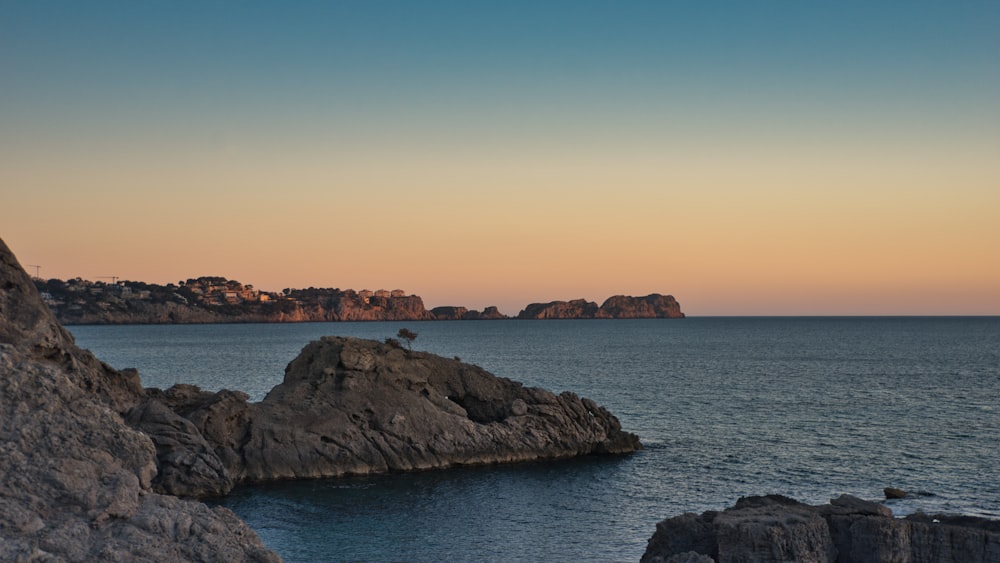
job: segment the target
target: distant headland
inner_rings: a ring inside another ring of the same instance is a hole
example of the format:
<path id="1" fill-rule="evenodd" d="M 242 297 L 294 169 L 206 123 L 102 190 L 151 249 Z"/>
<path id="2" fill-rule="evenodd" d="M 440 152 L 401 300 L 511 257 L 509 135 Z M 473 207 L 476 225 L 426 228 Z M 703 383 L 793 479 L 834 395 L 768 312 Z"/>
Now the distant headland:
<path id="1" fill-rule="evenodd" d="M 34 282 L 44 301 L 62 324 L 186 324 L 209 323 L 267 323 L 365 321 L 494 320 L 510 319 L 494 306 L 479 311 L 460 306 L 445 306 L 426 309 L 420 296 L 407 294 L 401 289 L 375 291 L 332 288 L 285 289 L 280 292 L 266 292 L 223 277 L 211 276 L 191 279 L 175 284 L 162 285 L 114 279 L 110 283 L 77 278 L 68 280 L 35 278 Z M 650 318 L 684 318 L 678 303 L 671 295 L 652 294 L 640 297 L 619 295 L 608 298 L 602 305 L 581 299 L 530 304 L 514 318 L 520 319 L 601 319 Z"/>

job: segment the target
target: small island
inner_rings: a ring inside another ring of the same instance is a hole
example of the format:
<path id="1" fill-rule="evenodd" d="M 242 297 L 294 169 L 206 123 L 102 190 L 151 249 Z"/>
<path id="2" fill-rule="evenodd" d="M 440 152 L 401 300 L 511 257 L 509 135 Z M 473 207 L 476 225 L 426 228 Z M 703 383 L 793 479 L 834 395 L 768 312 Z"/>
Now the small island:
<path id="1" fill-rule="evenodd" d="M 206 276 L 164 285 L 110 278 L 110 282 L 78 278 L 67 280 L 34 278 L 34 283 L 44 302 L 63 325 L 109 324 L 274 323 L 360 321 L 502 320 L 510 319 L 493 305 L 479 311 L 460 306 L 443 306 L 426 309 L 422 298 L 399 289 L 360 290 L 333 288 L 284 289 L 280 292 L 260 291 L 252 285 L 218 276 Z M 619 295 L 608 298 L 602 305 L 582 299 L 530 304 L 515 317 L 522 320 L 587 319 L 685 318 L 674 296 L 655 294 L 639 297 Z"/>

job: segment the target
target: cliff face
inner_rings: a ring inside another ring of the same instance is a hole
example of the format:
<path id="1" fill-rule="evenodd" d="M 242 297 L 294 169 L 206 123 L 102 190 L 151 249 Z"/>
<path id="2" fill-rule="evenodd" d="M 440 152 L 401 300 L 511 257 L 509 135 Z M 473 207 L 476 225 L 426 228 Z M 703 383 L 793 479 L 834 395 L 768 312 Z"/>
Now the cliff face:
<path id="1" fill-rule="evenodd" d="M 794 561 L 861 563 L 901 562 L 914 563 L 971 563 L 1000 561 L 1000 522 L 983 519 L 917 515 L 897 520 L 886 506 L 843 495 L 824 506 L 809 506 L 779 495 L 741 498 L 735 506 L 720 512 L 709 511 L 700 515 L 686 514 L 665 520 L 658 524 L 642 559 L 643 563 L 714 562 L 764 563 Z"/>
<path id="2" fill-rule="evenodd" d="M 136 374 L 117 372 L 76 347 L 71 336 L 57 323 L 9 249 L 0 240 L 0 561 L 116 560 L 191 560 L 278 561 L 278 557 L 263 546 L 256 534 L 228 510 L 152 493 L 152 482 L 157 472 L 156 451 L 148 436 L 126 425 L 120 414 L 143 401 L 144 394 Z"/>
<path id="3" fill-rule="evenodd" d="M 548 303 L 535 303 L 529 305 L 518 314 L 517 319 L 597 319 L 674 318 L 681 318 L 685 316 L 675 298 L 669 295 L 652 294 L 642 297 L 635 297 L 620 295 L 609 298 L 599 308 L 596 303 L 581 299 L 569 301 L 556 301 Z"/>

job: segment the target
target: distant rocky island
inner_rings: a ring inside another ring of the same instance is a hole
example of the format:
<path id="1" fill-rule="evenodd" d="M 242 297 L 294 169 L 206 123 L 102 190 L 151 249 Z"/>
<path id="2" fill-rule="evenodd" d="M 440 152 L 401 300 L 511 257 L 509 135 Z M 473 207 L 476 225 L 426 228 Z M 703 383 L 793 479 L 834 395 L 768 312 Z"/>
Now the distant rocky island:
<path id="1" fill-rule="evenodd" d="M 530 304 L 518 315 L 517 319 L 625 319 L 648 318 L 684 318 L 685 314 L 681 310 L 679 304 L 672 295 L 651 294 L 643 297 L 634 297 L 621 295 L 610 297 L 601 305 L 581 299 L 569 301 L 558 301 L 542 304 L 538 303 Z"/>
<path id="2" fill-rule="evenodd" d="M 479 311 L 460 306 L 444 306 L 426 309 L 420 296 L 407 294 L 401 289 L 375 291 L 332 288 L 285 289 L 280 292 L 266 292 L 223 277 L 212 276 L 189 279 L 175 284 L 162 285 L 113 279 L 111 283 L 80 279 L 35 279 L 34 283 L 44 301 L 63 325 L 99 324 L 279 323 L 296 322 L 474 320 L 500 320 L 510 318 L 492 306 Z M 671 295 L 651 294 L 643 297 L 613 296 L 600 305 L 583 299 L 530 304 L 517 315 L 517 319 L 595 319 L 684 318 L 678 303 Z"/>

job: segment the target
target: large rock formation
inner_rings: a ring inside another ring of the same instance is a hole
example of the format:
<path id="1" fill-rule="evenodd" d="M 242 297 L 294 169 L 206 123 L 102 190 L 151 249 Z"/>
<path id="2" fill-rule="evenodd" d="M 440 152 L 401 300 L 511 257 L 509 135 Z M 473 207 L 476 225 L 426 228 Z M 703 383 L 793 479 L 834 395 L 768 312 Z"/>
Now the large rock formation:
<path id="1" fill-rule="evenodd" d="M 173 494 L 208 494 L 224 492 L 235 483 L 295 478 L 309 478 L 561 458 L 598 453 L 626 453 L 642 448 L 636 436 L 622 431 L 618 419 L 592 401 L 567 392 L 558 395 L 492 375 L 480 368 L 427 353 L 413 352 L 386 344 L 351 338 L 327 337 L 308 345 L 286 369 L 284 380 L 259 403 L 247 403 L 245 394 L 231 392 L 207 393 L 190 386 L 176 386 L 164 392 L 152 392 L 144 405 L 134 411 L 136 425 L 151 433 L 160 453 L 161 472 L 156 485 Z"/>
<path id="2" fill-rule="evenodd" d="M 889 562 L 922 563 L 955 563 L 1000 562 L 1000 521 L 963 517 L 913 515 L 904 519 L 896 519 L 886 506 L 845 495 L 833 500 L 828 505 L 810 506 L 779 495 L 741 498 L 735 506 L 721 512 L 711 511 L 698 515 L 688 513 L 659 522 L 642 559 L 644 563 L 717 562 L 761 563 L 790 561 L 872 563 Z"/>
<path id="3" fill-rule="evenodd" d="M 157 473 L 156 451 L 148 436 L 126 425 L 119 414 L 142 403 L 144 394 L 135 372 L 118 372 L 76 347 L 71 336 L 57 323 L 7 246 L 0 240 L 0 561 L 108 560 L 276 561 L 280 558 L 265 548 L 253 531 L 228 510 L 154 493 L 151 484 Z"/>
<path id="4" fill-rule="evenodd" d="M 670 295 L 651 294 L 643 297 L 634 297 L 621 295 L 610 297 L 600 307 L 596 303 L 581 299 L 566 301 L 555 301 L 547 303 L 532 303 L 520 312 L 517 318 L 537 320 L 546 319 L 624 319 L 647 318 L 681 318 L 685 316 L 675 298 Z"/>

